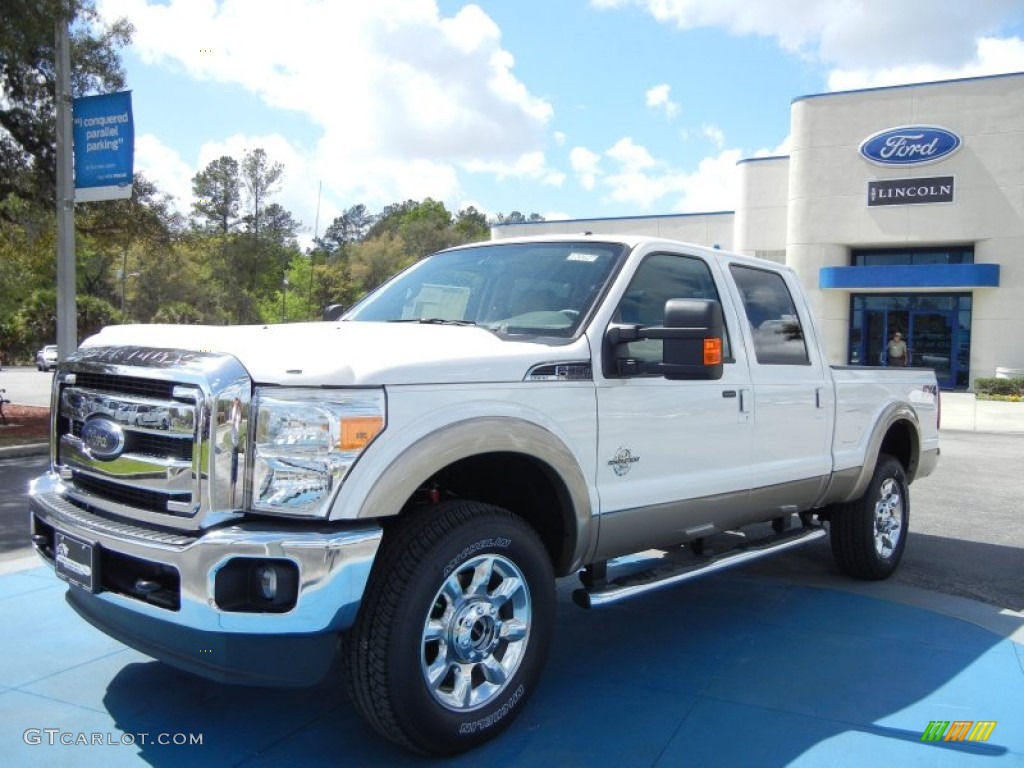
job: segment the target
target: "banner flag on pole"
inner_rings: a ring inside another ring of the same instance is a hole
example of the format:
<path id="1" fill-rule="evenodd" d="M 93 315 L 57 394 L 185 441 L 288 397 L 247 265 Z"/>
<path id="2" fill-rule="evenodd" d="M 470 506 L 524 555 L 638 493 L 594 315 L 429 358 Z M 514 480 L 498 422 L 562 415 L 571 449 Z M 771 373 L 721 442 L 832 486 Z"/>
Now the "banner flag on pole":
<path id="1" fill-rule="evenodd" d="M 130 198 L 132 194 L 134 148 L 134 129 L 130 91 L 72 99 L 72 114 L 74 155 L 75 202 L 87 202 Z"/>

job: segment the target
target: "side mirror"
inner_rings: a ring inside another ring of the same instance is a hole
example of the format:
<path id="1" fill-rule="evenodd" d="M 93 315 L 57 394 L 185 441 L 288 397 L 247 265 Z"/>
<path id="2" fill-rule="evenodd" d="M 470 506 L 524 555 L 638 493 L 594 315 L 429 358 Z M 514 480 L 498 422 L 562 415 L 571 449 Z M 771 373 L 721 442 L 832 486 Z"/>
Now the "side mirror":
<path id="1" fill-rule="evenodd" d="M 324 321 L 334 321 L 341 317 L 347 309 L 343 304 L 331 304 L 324 308 L 322 312 L 321 319 Z"/>
<path id="2" fill-rule="evenodd" d="M 660 369 L 668 380 L 704 379 L 709 380 L 719 380 L 723 374 L 723 353 L 724 321 L 720 303 L 716 300 L 694 299 L 671 299 L 665 304 L 663 339 L 663 362 Z"/>
<path id="3" fill-rule="evenodd" d="M 665 304 L 663 326 L 643 326 L 632 324 L 610 326 L 605 337 L 611 347 L 644 339 L 662 339 L 662 362 L 646 364 L 645 371 L 650 373 L 652 368 L 670 380 L 718 380 L 723 374 L 724 320 L 720 303 L 716 300 L 692 299 L 670 299 Z M 632 375 L 640 372 L 636 361 L 622 360 L 618 371 L 620 375 Z"/>

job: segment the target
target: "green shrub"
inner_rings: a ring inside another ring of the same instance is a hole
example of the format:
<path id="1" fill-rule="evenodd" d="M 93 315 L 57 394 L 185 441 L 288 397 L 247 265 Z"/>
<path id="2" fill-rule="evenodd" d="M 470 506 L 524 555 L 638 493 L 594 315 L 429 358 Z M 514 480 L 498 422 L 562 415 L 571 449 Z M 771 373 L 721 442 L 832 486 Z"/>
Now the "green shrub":
<path id="1" fill-rule="evenodd" d="M 975 390 L 978 395 L 1024 398 L 1024 377 L 1015 377 L 1013 378 L 978 378 L 975 382 Z"/>

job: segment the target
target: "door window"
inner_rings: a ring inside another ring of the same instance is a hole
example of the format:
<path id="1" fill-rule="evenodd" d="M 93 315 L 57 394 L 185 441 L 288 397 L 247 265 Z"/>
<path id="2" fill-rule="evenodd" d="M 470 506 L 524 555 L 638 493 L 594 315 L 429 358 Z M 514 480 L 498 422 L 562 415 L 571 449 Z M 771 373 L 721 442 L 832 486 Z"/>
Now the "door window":
<path id="1" fill-rule="evenodd" d="M 612 323 L 621 325 L 658 326 L 663 324 L 665 304 L 669 299 L 707 299 L 720 300 L 710 269 L 704 261 L 696 257 L 664 253 L 656 253 L 647 257 L 637 269 L 613 316 Z M 661 340 L 653 339 L 619 344 L 613 352 L 614 369 L 608 375 L 618 375 L 622 368 L 620 361 L 633 361 L 636 365 L 631 367 L 641 373 L 657 373 L 657 366 L 663 359 L 663 344 Z M 727 362 L 732 359 L 727 332 L 723 342 L 723 357 Z"/>
<path id="2" fill-rule="evenodd" d="M 752 334 L 757 362 L 763 365 L 810 365 L 802 327 L 794 302 L 782 276 L 777 273 L 755 268 L 733 265 L 731 271 L 738 287 Z"/>

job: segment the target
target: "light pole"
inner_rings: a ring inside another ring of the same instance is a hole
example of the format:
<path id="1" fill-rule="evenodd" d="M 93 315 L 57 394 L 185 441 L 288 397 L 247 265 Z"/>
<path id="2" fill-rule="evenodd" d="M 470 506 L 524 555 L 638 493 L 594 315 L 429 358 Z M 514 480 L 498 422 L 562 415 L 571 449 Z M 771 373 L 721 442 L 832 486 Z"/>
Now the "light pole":
<path id="1" fill-rule="evenodd" d="M 126 302 L 126 282 L 128 277 L 136 277 L 140 276 L 141 272 L 127 272 L 125 268 L 118 270 L 121 286 L 121 294 L 120 309 L 123 316 L 125 312 Z"/>
<path id="2" fill-rule="evenodd" d="M 287 291 L 289 283 L 287 276 L 284 276 L 282 282 L 282 322 L 287 322 L 287 310 L 286 306 L 287 296 Z"/>
<path id="3" fill-rule="evenodd" d="M 120 309 L 123 316 L 125 309 L 126 277 L 127 279 L 127 264 L 128 248 L 124 247 L 122 257 L 123 255 L 122 269 L 120 270 L 121 282 L 121 296 Z"/>

